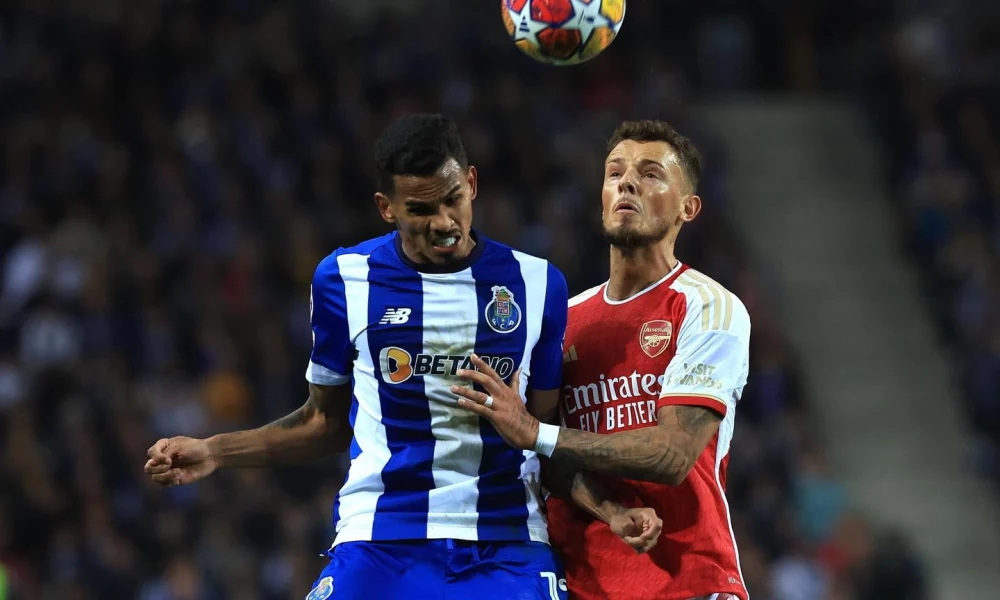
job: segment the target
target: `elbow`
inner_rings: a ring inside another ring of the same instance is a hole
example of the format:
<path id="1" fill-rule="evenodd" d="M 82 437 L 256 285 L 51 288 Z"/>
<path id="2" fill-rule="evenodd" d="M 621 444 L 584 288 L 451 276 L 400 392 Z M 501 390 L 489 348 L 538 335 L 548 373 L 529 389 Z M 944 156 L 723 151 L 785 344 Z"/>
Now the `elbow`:
<path id="1" fill-rule="evenodd" d="M 350 451 L 351 441 L 352 443 L 352 437 L 348 436 L 341 436 L 339 437 L 333 438 L 329 446 L 328 453 L 331 454 L 344 454 Z"/>
<path id="2" fill-rule="evenodd" d="M 687 451 L 687 449 L 678 449 L 669 453 L 667 459 L 663 461 L 659 481 L 661 483 L 674 487 L 681 485 L 686 479 L 694 467 L 697 460 L 697 455 Z"/>
<path id="3" fill-rule="evenodd" d="M 693 467 L 693 465 L 686 465 L 672 469 L 665 473 L 662 481 L 660 482 L 669 486 L 674 487 L 681 485 L 686 479 Z"/>
<path id="4" fill-rule="evenodd" d="M 330 442 L 330 449 L 333 454 L 342 454 L 349 451 L 353 440 L 353 431 L 348 427 L 336 427 L 328 431 L 327 438 Z"/>
<path id="5" fill-rule="evenodd" d="M 325 415 L 318 415 L 314 422 L 310 424 L 313 432 L 310 436 L 318 442 L 324 449 L 325 455 L 348 453 L 353 437 L 353 432 L 351 428 L 335 419 L 331 419 Z"/>

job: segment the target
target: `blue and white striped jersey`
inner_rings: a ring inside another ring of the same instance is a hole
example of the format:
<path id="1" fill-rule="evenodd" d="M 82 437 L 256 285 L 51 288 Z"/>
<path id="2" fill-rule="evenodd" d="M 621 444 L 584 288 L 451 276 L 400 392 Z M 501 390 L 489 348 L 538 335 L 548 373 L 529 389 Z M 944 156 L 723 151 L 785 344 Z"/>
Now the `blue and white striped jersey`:
<path id="1" fill-rule="evenodd" d="M 540 508 L 539 464 L 534 452 L 511 449 L 488 422 L 461 408 L 449 387 L 461 382 L 454 373 L 461 368 L 471 368 L 468 358 L 474 351 L 506 379 L 521 367 L 521 389 L 551 390 L 561 387 L 562 343 L 567 319 L 567 285 L 560 271 L 546 262 L 480 236 L 470 257 L 446 271 L 412 263 L 405 255 L 395 232 L 348 249 L 340 249 L 322 261 L 315 272 L 311 297 L 313 349 L 306 377 L 312 384 L 354 386 L 350 420 L 354 432 L 349 473 L 334 505 L 335 543 L 363 540 L 411 540 L 444 538 L 491 541 L 548 541 L 546 523 Z"/>

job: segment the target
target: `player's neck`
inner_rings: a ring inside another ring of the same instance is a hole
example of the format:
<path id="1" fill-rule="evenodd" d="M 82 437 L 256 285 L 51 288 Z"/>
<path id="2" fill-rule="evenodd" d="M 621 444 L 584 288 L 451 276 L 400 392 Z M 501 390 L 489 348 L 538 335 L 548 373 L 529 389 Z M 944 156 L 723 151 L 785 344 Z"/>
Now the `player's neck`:
<path id="1" fill-rule="evenodd" d="M 611 248 L 610 269 L 610 277 L 606 292 L 609 299 L 617 301 L 626 300 L 646 289 L 651 285 L 663 278 L 677 266 L 678 262 L 674 255 L 673 243 L 663 243 L 634 249 Z"/>

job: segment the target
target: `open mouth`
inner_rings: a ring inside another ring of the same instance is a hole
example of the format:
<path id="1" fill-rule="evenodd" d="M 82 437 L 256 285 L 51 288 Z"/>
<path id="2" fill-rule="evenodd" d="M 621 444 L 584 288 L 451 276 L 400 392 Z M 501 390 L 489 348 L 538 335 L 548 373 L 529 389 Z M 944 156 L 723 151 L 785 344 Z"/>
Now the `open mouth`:
<path id="1" fill-rule="evenodd" d="M 639 211 L 637 206 L 630 202 L 626 201 L 622 201 L 615 205 L 613 212 L 615 213 L 634 214 L 638 214 Z"/>
<path id="2" fill-rule="evenodd" d="M 431 243 L 432 247 L 436 252 L 446 254 L 452 253 L 458 249 L 461 236 L 457 234 L 432 238 Z"/>

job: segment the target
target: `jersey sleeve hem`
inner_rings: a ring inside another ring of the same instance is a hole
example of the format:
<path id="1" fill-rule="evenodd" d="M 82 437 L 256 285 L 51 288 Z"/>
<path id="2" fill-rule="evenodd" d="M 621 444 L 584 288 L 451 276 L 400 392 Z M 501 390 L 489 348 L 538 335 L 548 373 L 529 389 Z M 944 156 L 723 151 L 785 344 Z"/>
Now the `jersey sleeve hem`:
<path id="1" fill-rule="evenodd" d="M 723 418 L 727 415 L 729 407 L 725 401 L 719 398 L 708 395 L 686 394 L 668 394 L 660 395 L 657 401 L 657 410 L 667 406 L 694 406 L 703 407 L 718 412 Z"/>
<path id="2" fill-rule="evenodd" d="M 315 385 L 334 386 L 340 386 L 349 383 L 351 378 L 347 375 L 343 375 L 323 366 L 310 361 L 307 368 L 306 375 L 307 381 Z"/>

